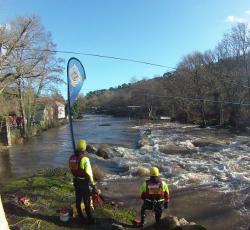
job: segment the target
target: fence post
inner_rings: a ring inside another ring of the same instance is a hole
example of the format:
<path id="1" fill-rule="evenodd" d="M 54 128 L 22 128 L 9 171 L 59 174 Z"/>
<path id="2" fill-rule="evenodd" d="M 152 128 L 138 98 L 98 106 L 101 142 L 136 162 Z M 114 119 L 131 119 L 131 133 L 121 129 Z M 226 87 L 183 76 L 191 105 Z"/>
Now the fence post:
<path id="1" fill-rule="evenodd" d="M 4 122 L 2 122 L 0 130 L 0 134 L 1 140 L 0 140 L 4 145 L 11 146 L 11 133 L 9 121 L 8 123 L 6 119 Z"/>
<path id="2" fill-rule="evenodd" d="M 8 146 L 11 146 L 12 145 L 11 140 L 11 131 L 10 126 L 7 122 L 6 124 L 7 138 L 7 142 Z"/>

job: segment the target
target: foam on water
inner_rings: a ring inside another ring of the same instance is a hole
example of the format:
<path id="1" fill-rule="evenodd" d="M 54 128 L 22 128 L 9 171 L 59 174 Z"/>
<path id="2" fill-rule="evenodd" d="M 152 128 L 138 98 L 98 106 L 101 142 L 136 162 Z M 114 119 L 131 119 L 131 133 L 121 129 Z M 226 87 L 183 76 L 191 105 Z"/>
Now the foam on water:
<path id="1" fill-rule="evenodd" d="M 130 149 L 122 147 L 117 147 L 115 151 L 122 153 L 123 157 L 113 159 L 121 165 L 126 165 L 129 170 L 119 175 L 108 174 L 107 179 L 126 178 L 133 178 L 134 173 L 141 167 L 145 167 L 158 166 L 167 183 L 177 188 L 193 187 L 207 185 L 212 186 L 219 191 L 229 194 L 231 198 L 231 206 L 243 216 L 250 216 L 250 210 L 248 202 L 250 190 L 250 136 L 238 136 L 230 134 L 227 130 L 217 130 L 212 128 L 208 129 L 202 129 L 196 126 L 185 126 L 180 124 L 170 123 L 163 124 L 150 124 L 134 128 L 139 129 L 141 137 L 140 144 L 140 149 Z M 169 154 L 169 149 L 173 149 L 172 154 Z"/>
<path id="2" fill-rule="evenodd" d="M 147 140 L 143 144 L 140 149 L 130 149 L 121 147 L 117 147 L 116 151 L 122 153 L 124 157 L 115 159 L 122 164 L 129 166 L 129 170 L 125 176 L 123 173 L 122 177 L 131 177 L 140 167 L 150 167 L 156 164 L 160 169 L 163 175 L 169 182 L 177 187 L 184 187 L 196 185 L 213 184 L 221 191 L 226 192 L 240 191 L 250 187 L 250 139 L 246 136 L 234 136 L 222 133 L 216 133 L 214 129 L 201 129 L 193 125 L 186 126 L 181 124 L 171 123 L 164 123 L 162 124 L 150 124 L 134 127 L 140 130 L 141 139 Z M 160 150 L 164 145 L 166 149 L 174 146 L 178 153 L 178 148 L 191 151 L 190 153 L 180 154 L 165 154 Z M 194 142 L 205 142 L 200 147 L 195 147 Z"/>

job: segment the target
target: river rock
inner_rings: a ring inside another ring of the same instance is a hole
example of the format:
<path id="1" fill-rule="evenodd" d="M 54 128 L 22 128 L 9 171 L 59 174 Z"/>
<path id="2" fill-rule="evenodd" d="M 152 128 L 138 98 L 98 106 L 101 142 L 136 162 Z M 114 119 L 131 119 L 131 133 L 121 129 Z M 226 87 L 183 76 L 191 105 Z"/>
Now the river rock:
<path id="1" fill-rule="evenodd" d="M 186 140 L 186 141 L 179 142 L 179 144 L 183 146 L 188 148 L 189 149 L 194 149 L 195 146 L 194 145 L 190 140 Z"/>
<path id="2" fill-rule="evenodd" d="M 180 230 L 207 230 L 204 227 L 193 222 L 190 223 L 185 219 L 184 218 L 178 219 L 178 217 L 174 216 L 169 216 L 167 217 L 162 219 L 160 223 L 160 227 L 162 227 L 158 229 L 163 229 Z M 151 229 L 150 227 L 149 229 Z"/>
<path id="3" fill-rule="evenodd" d="M 204 147 L 208 146 L 215 147 L 215 148 L 222 147 L 224 143 L 221 142 L 217 140 L 206 140 L 202 139 L 204 140 L 196 140 L 192 142 L 195 147 Z"/>
<path id="4" fill-rule="evenodd" d="M 96 151 L 96 155 L 101 157 L 105 159 L 109 159 L 110 157 L 107 151 L 108 150 L 102 147 L 101 147 L 97 149 L 99 150 Z"/>
<path id="5" fill-rule="evenodd" d="M 89 154 L 90 153 L 94 154 L 97 150 L 98 149 L 94 146 L 89 144 L 87 144 L 86 150 Z"/>
<path id="6" fill-rule="evenodd" d="M 172 219 L 174 223 L 176 226 L 180 226 L 180 224 L 178 219 L 175 215 Z"/>
<path id="7" fill-rule="evenodd" d="M 169 144 L 167 145 L 159 145 L 159 151 L 166 154 L 189 154 L 193 152 L 189 149 L 185 147 L 179 146 L 173 144 Z"/>
<path id="8" fill-rule="evenodd" d="M 186 170 L 184 166 L 182 165 L 181 165 L 177 164 L 179 165 L 174 165 L 171 170 L 172 170 L 172 173 L 177 174 L 181 174 L 185 172 Z"/>
<path id="9" fill-rule="evenodd" d="M 125 228 L 121 225 L 113 223 L 111 226 L 111 230 L 124 230 Z"/>
<path id="10" fill-rule="evenodd" d="M 155 224 L 148 226 L 145 228 L 143 228 L 148 230 L 155 229 L 161 229 L 178 230 L 205 230 L 207 229 L 201 226 L 196 224 L 194 225 L 192 225 L 187 221 L 183 218 L 182 217 L 179 221 L 177 216 L 169 216 L 162 219 L 161 220 L 157 225 Z M 184 224 L 186 225 L 183 225 Z"/>
<path id="11" fill-rule="evenodd" d="M 150 170 L 149 169 L 144 167 L 140 167 L 140 169 L 139 167 L 135 173 L 135 175 L 140 176 L 149 176 L 150 172 Z"/>
<path id="12" fill-rule="evenodd" d="M 118 168 L 117 166 L 117 173 L 118 173 L 122 176 L 123 175 L 127 175 L 130 169 L 129 165 L 123 164 L 121 166 L 120 164 Z"/>
<path id="13" fill-rule="evenodd" d="M 146 145 L 150 145 L 151 142 L 150 139 L 144 136 L 144 137 L 141 138 L 138 143 L 140 147 L 142 147 Z"/>
<path id="14" fill-rule="evenodd" d="M 189 225 L 196 225 L 196 223 L 194 222 L 189 222 Z"/>
<path id="15" fill-rule="evenodd" d="M 250 210 L 250 196 L 248 196 L 244 202 L 244 205 L 246 209 Z"/>
<path id="16" fill-rule="evenodd" d="M 155 226 L 155 224 L 152 226 L 146 229 L 156 229 L 153 227 L 157 227 L 157 229 L 169 229 L 173 230 L 175 229 L 179 229 L 180 224 L 179 226 L 178 218 L 176 217 L 169 216 L 164 218 L 163 218 L 159 221 L 161 222 L 156 225 L 158 226 Z"/>
<path id="17" fill-rule="evenodd" d="M 179 222 L 181 226 L 184 225 L 190 224 L 189 223 L 189 222 L 183 218 L 182 218 L 178 220 L 180 221 Z"/>
<path id="18" fill-rule="evenodd" d="M 206 230 L 206 228 L 200 225 L 195 224 L 195 225 L 188 224 L 183 226 L 182 226 L 179 228 L 177 229 L 184 230 Z"/>
<path id="19" fill-rule="evenodd" d="M 99 145 L 97 145 L 97 150 L 95 152 L 96 155 L 101 157 L 105 159 L 109 159 L 115 157 L 122 157 L 123 155 L 122 153 L 118 152 L 115 148 L 115 146 L 111 146 L 103 144 Z"/>
<path id="20" fill-rule="evenodd" d="M 155 151 L 154 150 L 153 146 L 147 145 L 145 145 L 143 146 L 139 149 L 148 153 Z"/>

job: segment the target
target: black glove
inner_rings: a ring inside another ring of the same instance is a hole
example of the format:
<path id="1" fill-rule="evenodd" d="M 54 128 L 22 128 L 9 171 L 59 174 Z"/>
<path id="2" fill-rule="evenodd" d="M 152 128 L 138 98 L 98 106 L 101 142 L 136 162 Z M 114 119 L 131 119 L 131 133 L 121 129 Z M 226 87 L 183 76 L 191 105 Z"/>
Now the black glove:
<path id="1" fill-rule="evenodd" d="M 164 208 L 167 209 L 168 207 L 168 202 L 164 202 Z"/>
<path id="2" fill-rule="evenodd" d="M 94 194 L 98 194 L 98 190 L 96 188 L 94 184 L 92 184 L 90 185 L 92 189 L 91 192 Z"/>

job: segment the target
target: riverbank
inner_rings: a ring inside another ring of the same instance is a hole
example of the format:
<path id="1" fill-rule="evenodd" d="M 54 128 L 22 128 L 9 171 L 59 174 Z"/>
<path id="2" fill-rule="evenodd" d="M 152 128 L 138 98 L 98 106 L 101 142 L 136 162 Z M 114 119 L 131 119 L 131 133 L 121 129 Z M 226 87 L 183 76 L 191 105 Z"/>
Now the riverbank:
<path id="1" fill-rule="evenodd" d="M 6 152 L 11 146 L 20 145 L 27 143 L 32 137 L 41 135 L 42 133 L 51 129 L 66 125 L 68 123 L 67 119 L 60 119 L 62 120 L 57 120 L 49 123 L 43 122 L 39 124 L 35 124 L 31 126 L 27 134 L 25 136 L 24 133 L 23 127 L 17 126 L 10 126 L 6 127 L 6 131 L 5 132 L 1 132 L 0 149 L 0 153 Z"/>
<path id="2" fill-rule="evenodd" d="M 129 229 L 133 228 L 132 222 L 134 218 L 138 218 L 142 202 L 139 197 L 138 191 L 138 187 L 145 178 L 112 180 L 108 182 L 99 182 L 98 185 L 101 190 L 106 204 L 104 209 L 96 208 L 94 215 L 97 220 L 97 225 L 92 228 L 83 224 L 76 218 L 71 218 L 69 222 L 65 223 L 61 222 L 57 210 L 64 207 L 71 209 L 74 202 L 74 190 L 72 184 L 72 178 L 67 169 L 50 169 L 42 172 L 31 177 L 19 179 L 6 184 L 1 190 L 2 198 L 4 207 L 11 229 L 15 230 L 24 229 L 22 230 L 35 229 L 57 230 L 62 229 L 116 229 L 112 224 L 120 226 L 118 229 Z M 171 216 L 178 216 L 179 218 L 202 224 L 207 229 L 219 230 L 228 229 L 247 229 L 242 227 L 248 225 L 248 218 L 242 218 L 237 211 L 226 205 L 231 198 L 208 186 L 200 187 L 195 187 L 175 190 L 170 184 L 171 197 L 169 209 L 165 210 L 163 216 L 165 228 L 167 217 L 167 222 L 173 226 L 169 230 L 174 229 Z M 159 229 L 151 226 L 154 222 L 153 215 L 149 212 L 146 219 L 146 229 Z M 18 201 L 23 197 L 27 198 L 29 202 L 26 206 Z M 193 228 L 190 229 L 205 229 L 203 228 Z M 188 229 L 187 226 L 182 229 Z"/>
<path id="3" fill-rule="evenodd" d="M 31 177 L 19 179 L 5 185 L 4 189 L 1 189 L 3 204 L 9 224 L 11 229 L 16 230 L 44 229 L 48 230 L 71 229 L 116 229 L 134 229 L 133 221 L 136 216 L 136 212 L 132 206 L 124 206 L 121 201 L 109 200 L 111 197 L 105 196 L 105 204 L 104 208 L 96 207 L 93 212 L 97 222 L 96 226 L 89 226 L 79 221 L 77 217 L 72 216 L 68 222 L 61 222 L 57 210 L 58 210 L 64 207 L 71 210 L 74 203 L 74 189 L 72 183 L 72 177 L 66 168 L 53 170 L 45 171 Z M 202 230 L 206 229 L 194 223 L 190 224 L 183 219 L 179 222 L 177 217 L 168 217 L 163 219 L 159 225 L 155 226 L 152 221 L 148 222 L 144 229 L 159 229 L 166 228 L 170 230 L 177 229 L 191 229 L 187 226 L 191 226 L 193 230 Z M 181 225 L 180 223 L 185 223 L 185 227 L 176 226 Z M 75 213 L 73 209 L 71 213 Z"/>
<path id="4" fill-rule="evenodd" d="M 139 208 L 141 204 L 138 193 L 138 186 L 141 182 L 144 168 L 148 169 L 155 165 L 159 167 L 163 177 L 170 186 L 171 194 L 171 203 L 168 212 L 172 212 L 181 217 L 185 217 L 189 220 L 196 220 L 208 227 L 215 226 L 220 230 L 233 229 L 229 226 L 237 226 L 237 229 L 247 229 L 250 209 L 249 196 L 250 170 L 249 166 L 250 158 L 250 139 L 248 135 L 243 133 L 233 133 L 227 130 L 208 128 L 202 129 L 197 126 L 172 123 L 147 123 L 136 126 L 125 119 L 102 116 L 87 116 L 82 120 L 74 122 L 75 139 L 84 138 L 90 143 L 97 143 L 93 146 L 102 148 L 98 156 L 89 154 L 92 165 L 104 171 L 103 191 L 109 196 L 117 199 L 125 204 L 130 203 L 123 199 L 128 193 L 133 201 L 131 207 Z M 6 153 L 1 155 L 0 162 L 0 184 L 6 184 L 9 180 L 20 177 L 32 175 L 39 169 L 44 168 L 67 167 L 68 158 L 72 151 L 68 126 L 64 126 L 57 129 L 49 130 L 38 137 L 32 138 L 30 142 L 23 145 L 14 146 Z M 224 222 L 228 228 L 223 228 Z"/>
<path id="5" fill-rule="evenodd" d="M 6 184 L 2 192 L 2 199 L 7 218 L 11 229 L 21 229 L 25 230 L 32 229 L 44 229 L 48 230 L 63 229 L 97 229 L 94 227 L 90 227 L 83 223 L 77 218 L 72 218 L 67 222 L 61 222 L 57 211 L 64 207 L 73 211 L 72 207 L 74 203 L 74 189 L 72 183 L 72 177 L 68 171 L 64 169 L 59 169 L 55 170 L 51 170 L 40 173 L 31 177 L 19 179 Z M 128 211 L 121 208 L 117 209 L 108 205 L 104 209 L 96 208 L 94 214 L 98 224 L 98 229 L 109 229 L 108 227 L 114 223 L 119 223 L 121 220 L 124 224 L 128 224 L 133 218 L 133 212 Z M 19 202 L 25 199 L 28 202 Z"/>

